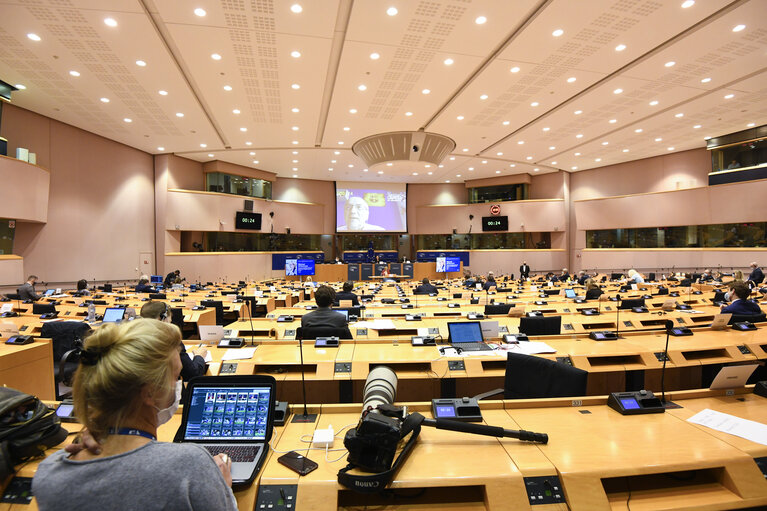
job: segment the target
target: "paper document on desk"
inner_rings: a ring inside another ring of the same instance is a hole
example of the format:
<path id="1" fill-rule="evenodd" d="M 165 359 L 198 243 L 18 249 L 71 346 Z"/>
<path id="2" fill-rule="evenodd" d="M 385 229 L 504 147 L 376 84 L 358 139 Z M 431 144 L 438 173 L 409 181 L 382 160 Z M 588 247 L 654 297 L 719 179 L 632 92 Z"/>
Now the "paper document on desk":
<path id="1" fill-rule="evenodd" d="M 508 351 L 530 355 L 556 353 L 556 350 L 544 342 L 532 341 L 521 341 L 517 343 L 501 345 L 501 349 Z"/>
<path id="2" fill-rule="evenodd" d="M 246 360 L 250 359 L 254 356 L 256 349 L 255 347 L 251 348 L 227 349 L 221 359 L 222 363 L 223 362 L 234 360 Z"/>
<path id="3" fill-rule="evenodd" d="M 692 314 L 703 314 L 704 312 L 704 311 L 692 309 L 687 309 L 689 310 L 678 310 L 677 312 Z"/>
<path id="4" fill-rule="evenodd" d="M 705 409 L 686 420 L 692 423 L 704 426 L 719 431 L 740 437 L 763 445 L 767 445 L 767 425 L 709 409 Z"/>
<path id="5" fill-rule="evenodd" d="M 395 329 L 395 325 L 393 321 L 388 319 L 378 319 L 371 321 L 364 321 L 355 323 L 355 328 L 365 328 L 374 330 Z"/>
<path id="6" fill-rule="evenodd" d="M 206 355 L 204 357 L 204 361 L 207 363 L 211 363 L 213 360 L 212 356 L 210 352 L 211 351 L 206 351 Z M 190 350 L 185 353 L 189 356 L 190 360 L 193 360 L 195 356 Z"/>

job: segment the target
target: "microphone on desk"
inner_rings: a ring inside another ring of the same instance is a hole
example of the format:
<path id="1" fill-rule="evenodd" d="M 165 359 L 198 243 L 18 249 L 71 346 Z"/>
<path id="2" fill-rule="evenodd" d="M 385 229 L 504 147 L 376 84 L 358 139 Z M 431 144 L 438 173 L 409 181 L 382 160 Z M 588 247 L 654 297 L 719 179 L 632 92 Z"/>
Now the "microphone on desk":
<path id="1" fill-rule="evenodd" d="M 616 338 L 620 338 L 619 332 L 620 322 L 619 318 L 620 310 L 621 297 L 620 294 L 615 295 L 617 299 L 616 312 Z"/>
<path id="2" fill-rule="evenodd" d="M 298 414 L 294 415 L 292 422 L 303 423 L 314 423 L 317 418 L 317 414 L 308 414 L 307 407 L 306 389 L 305 380 L 305 369 L 304 364 L 302 343 L 303 337 L 303 330 L 301 335 L 297 335 L 299 343 L 299 347 L 301 370 L 302 392 L 303 414 L 299 415 Z"/>
<path id="3" fill-rule="evenodd" d="M 667 402 L 665 398 L 665 374 L 666 364 L 668 357 L 668 348 L 670 335 L 674 325 L 672 320 L 665 320 L 666 337 L 666 341 L 664 350 L 663 355 L 663 363 L 661 375 L 661 402 L 665 408 Z"/>

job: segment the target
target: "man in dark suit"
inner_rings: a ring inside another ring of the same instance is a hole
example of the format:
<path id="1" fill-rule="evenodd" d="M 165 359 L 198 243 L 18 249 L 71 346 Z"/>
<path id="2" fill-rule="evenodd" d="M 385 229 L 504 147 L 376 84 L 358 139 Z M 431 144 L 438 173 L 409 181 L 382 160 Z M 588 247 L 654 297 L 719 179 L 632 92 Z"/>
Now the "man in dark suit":
<path id="1" fill-rule="evenodd" d="M 135 288 L 135 293 L 154 293 L 156 292 L 155 288 L 149 285 L 149 281 L 146 277 L 142 277 Z"/>
<path id="2" fill-rule="evenodd" d="M 437 288 L 430 283 L 428 278 L 423 278 L 422 283 L 414 290 L 414 294 L 437 294 L 438 292 Z"/>
<path id="3" fill-rule="evenodd" d="M 356 294 L 352 292 L 353 288 L 353 284 L 350 280 L 343 283 L 342 292 L 336 293 L 336 299 L 339 303 L 343 300 L 351 300 L 353 306 L 359 306 L 359 302 L 358 298 Z"/>
<path id="4" fill-rule="evenodd" d="M 757 315 L 762 313 L 761 309 L 755 302 L 748 300 L 751 292 L 750 288 L 745 283 L 739 282 L 731 284 L 730 295 L 732 299 L 736 297 L 739 299 L 733 301 L 730 305 L 726 306 L 721 309 L 721 313 L 730 313 L 738 315 Z"/>
<path id="5" fill-rule="evenodd" d="M 36 282 L 38 278 L 36 275 L 30 275 L 27 280 L 27 282 L 18 288 L 17 291 L 19 295 L 21 300 L 29 300 L 36 301 L 40 299 L 41 295 L 37 294 L 34 287 Z"/>
<path id="6" fill-rule="evenodd" d="M 180 270 L 176 270 L 169 273 L 166 277 L 164 281 L 164 288 L 170 288 L 174 284 L 180 281 Z"/>
<path id="7" fill-rule="evenodd" d="M 756 285 L 761 284 L 764 280 L 764 275 L 762 271 L 756 262 L 752 262 L 750 266 L 751 266 L 752 270 L 747 280 L 754 283 Z"/>
<path id="8" fill-rule="evenodd" d="M 530 268 L 524 260 L 522 264 L 519 268 L 520 274 L 520 278 L 525 279 L 529 277 Z"/>
<path id="9" fill-rule="evenodd" d="M 301 317 L 301 327 L 308 327 L 347 328 L 347 321 L 344 316 L 340 313 L 331 309 L 330 307 L 336 297 L 336 293 L 331 287 L 322 285 L 315 292 L 315 301 L 318 307 L 317 309 Z"/>

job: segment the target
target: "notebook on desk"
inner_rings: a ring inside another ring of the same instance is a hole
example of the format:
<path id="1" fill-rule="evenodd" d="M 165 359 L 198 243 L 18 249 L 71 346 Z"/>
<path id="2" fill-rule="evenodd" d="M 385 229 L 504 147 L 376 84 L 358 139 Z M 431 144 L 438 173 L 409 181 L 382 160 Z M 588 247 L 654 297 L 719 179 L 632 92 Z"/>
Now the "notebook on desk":
<path id="1" fill-rule="evenodd" d="M 275 403 L 275 379 L 270 376 L 254 375 L 201 376 L 190 380 L 187 389 L 189 400 L 183 411 L 182 421 L 176 441 L 195 443 L 204 447 L 214 456 L 221 453 L 227 454 L 232 459 L 231 474 L 234 487 L 252 483 L 268 452 L 268 445 L 272 435 Z"/>
<path id="2" fill-rule="evenodd" d="M 476 321 L 468 321 L 464 322 L 448 322 L 449 342 L 453 348 L 460 348 L 464 351 L 477 351 L 492 350 L 492 348 L 483 342 L 483 336 L 480 322 Z"/>

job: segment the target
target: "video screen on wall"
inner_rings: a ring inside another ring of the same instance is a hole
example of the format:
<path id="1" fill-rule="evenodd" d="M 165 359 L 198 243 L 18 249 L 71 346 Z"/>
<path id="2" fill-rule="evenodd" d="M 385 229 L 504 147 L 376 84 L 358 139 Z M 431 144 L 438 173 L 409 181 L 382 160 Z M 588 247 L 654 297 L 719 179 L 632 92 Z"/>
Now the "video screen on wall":
<path id="1" fill-rule="evenodd" d="M 436 257 L 436 273 L 451 272 L 455 272 L 460 271 L 460 263 L 461 265 L 460 257 Z"/>
<path id="2" fill-rule="evenodd" d="M 407 232 L 406 184 L 360 183 L 338 181 L 336 185 L 336 232 Z"/>
<path id="3" fill-rule="evenodd" d="M 314 259 L 285 259 L 285 268 L 286 276 L 311 276 L 315 275 L 315 263 Z"/>

